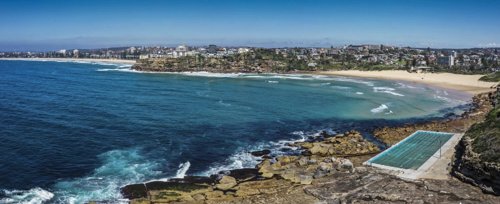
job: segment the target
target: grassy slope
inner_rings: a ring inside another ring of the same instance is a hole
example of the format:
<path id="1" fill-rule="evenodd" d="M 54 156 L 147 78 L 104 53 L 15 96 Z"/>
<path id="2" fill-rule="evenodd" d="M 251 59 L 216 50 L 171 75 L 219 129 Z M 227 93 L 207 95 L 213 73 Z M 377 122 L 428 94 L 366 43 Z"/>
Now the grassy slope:
<path id="1" fill-rule="evenodd" d="M 500 82 L 500 72 L 494 72 L 496 73 L 492 73 L 487 75 L 480 78 L 481 81 L 496 82 Z"/>
<path id="2" fill-rule="evenodd" d="M 466 135 L 474 139 L 473 146 L 473 151 L 480 154 L 480 159 L 487 162 L 495 162 L 500 163 L 500 114 L 500 107 L 497 107 L 490 112 L 484 122 L 473 125 L 466 133 Z"/>

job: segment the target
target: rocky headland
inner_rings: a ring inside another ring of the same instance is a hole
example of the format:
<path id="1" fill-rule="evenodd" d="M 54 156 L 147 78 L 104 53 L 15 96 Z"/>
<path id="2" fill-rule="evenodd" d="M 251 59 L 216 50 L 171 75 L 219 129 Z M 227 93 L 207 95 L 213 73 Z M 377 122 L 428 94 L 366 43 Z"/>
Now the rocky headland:
<path id="1" fill-rule="evenodd" d="M 481 152 L 480 155 L 474 145 L 478 141 L 495 137 L 494 142 L 498 142 L 498 108 L 493 112 L 496 101 L 496 94 L 479 94 L 473 98 L 472 108 L 457 118 L 396 127 L 386 127 L 375 130 L 374 135 L 388 146 L 394 144 L 418 129 L 438 131 L 463 132 L 474 123 L 495 118 L 488 126 L 496 128 L 488 137 L 482 138 L 468 136 L 470 129 L 457 147 L 457 153 L 452 174 L 460 179 L 435 180 L 431 179 L 405 180 L 378 169 L 361 165 L 360 164 L 381 151 L 379 147 L 366 139 L 358 132 L 354 131 L 333 135 L 323 132 L 319 137 L 303 142 L 290 143 L 289 146 L 298 147 L 302 152 L 298 155 L 285 155 L 274 157 L 270 156 L 270 151 L 266 150 L 251 152 L 255 157 L 259 157 L 263 160 L 254 168 L 227 170 L 208 177 L 188 176 L 182 179 L 174 179 L 122 186 L 121 193 L 132 203 L 326 203 L 452 203 L 456 202 L 467 203 L 500 203 L 500 197 L 482 192 L 498 194 L 499 157 L 491 156 L 500 145 L 485 147 L 487 153 Z M 487 162 L 483 155 L 489 155 Z"/>
<path id="2" fill-rule="evenodd" d="M 455 161 L 453 165 L 452 174 L 464 181 L 480 187 L 485 192 L 500 195 L 500 112 L 500 107 L 496 107 L 487 115 L 485 120 L 472 126 L 465 134 L 459 143 L 456 147 Z"/>

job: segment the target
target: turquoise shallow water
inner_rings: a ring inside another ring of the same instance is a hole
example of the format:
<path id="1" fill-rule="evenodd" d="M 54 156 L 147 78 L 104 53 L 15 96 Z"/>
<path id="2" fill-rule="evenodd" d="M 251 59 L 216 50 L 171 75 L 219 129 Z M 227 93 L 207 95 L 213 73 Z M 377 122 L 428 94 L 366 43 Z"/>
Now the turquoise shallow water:
<path id="1" fill-rule="evenodd" d="M 259 161 L 247 152 L 269 147 L 276 154 L 291 154 L 295 151 L 285 148 L 285 143 L 317 134 L 319 130 L 340 131 L 355 129 L 368 133 L 371 129 L 385 125 L 393 125 L 442 116 L 450 112 L 461 112 L 468 96 L 453 92 L 409 83 L 311 75 L 281 75 L 185 73 L 181 74 L 151 73 L 140 73 L 132 71 L 125 65 L 77 63 L 12 61 L 0 61 L 0 202 L 36 201 L 54 203 L 79 203 L 89 200 L 120 200 L 119 187 L 130 183 L 190 175 L 205 175 L 229 168 L 251 167 Z"/>

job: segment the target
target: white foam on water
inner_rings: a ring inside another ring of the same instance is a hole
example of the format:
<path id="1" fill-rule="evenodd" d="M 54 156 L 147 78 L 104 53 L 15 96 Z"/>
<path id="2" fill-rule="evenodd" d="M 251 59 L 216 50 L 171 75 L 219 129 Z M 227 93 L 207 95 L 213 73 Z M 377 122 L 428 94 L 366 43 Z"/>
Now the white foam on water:
<path id="1" fill-rule="evenodd" d="M 438 95 L 434 94 L 436 95 L 433 95 L 433 96 L 435 99 L 450 103 L 452 103 L 456 102 L 456 101 L 446 97 Z"/>
<path id="2" fill-rule="evenodd" d="M 253 156 L 248 152 L 262 149 L 258 147 L 260 146 L 256 146 L 256 149 L 247 148 L 241 149 L 237 151 L 223 162 L 221 163 L 217 163 L 212 165 L 205 171 L 200 173 L 200 175 L 207 176 L 214 175 L 212 174 L 217 174 L 221 171 L 229 170 L 233 169 L 250 168 L 256 167 L 254 166 L 258 164 L 258 158 L 257 158 Z"/>
<path id="3" fill-rule="evenodd" d="M 97 69 L 97 71 L 101 72 L 106 71 L 119 71 L 119 69 Z"/>
<path id="4" fill-rule="evenodd" d="M 365 94 L 362 92 L 356 92 L 356 94 L 361 95 Z"/>
<path id="5" fill-rule="evenodd" d="M 467 103 L 467 101 L 455 98 L 449 98 L 452 97 L 446 90 L 436 89 L 435 88 L 433 98 L 439 101 L 445 102 L 449 104 L 455 105 L 462 105 Z"/>
<path id="6" fill-rule="evenodd" d="M 102 69 L 98 69 L 95 71 L 102 72 L 113 71 L 122 72 L 139 73 L 157 73 L 159 72 L 154 72 L 140 71 L 134 70 L 130 68 L 112 68 L 114 69 L 108 68 L 100 68 Z"/>
<path id="7" fill-rule="evenodd" d="M 232 78 L 237 77 L 243 74 L 239 73 L 222 73 L 204 72 L 178 72 L 178 74 L 193 76 L 213 77 L 220 78 Z M 173 73 L 175 72 L 171 72 L 169 73 Z"/>
<path id="8" fill-rule="evenodd" d="M 189 161 L 188 161 L 184 163 L 182 163 L 180 164 L 175 176 L 173 177 L 176 178 L 184 178 L 191 165 Z"/>
<path id="9" fill-rule="evenodd" d="M 268 80 L 267 83 L 279 83 L 279 81 Z"/>
<path id="10" fill-rule="evenodd" d="M 117 69 L 99 69 L 96 71 L 117 71 L 128 72 L 141 73 L 164 74 L 177 74 L 191 76 L 207 77 L 220 78 L 247 78 L 270 79 L 279 79 L 302 80 L 306 80 L 310 81 L 314 80 L 333 81 L 338 81 L 355 83 L 362 84 L 369 86 L 374 86 L 374 83 L 370 81 L 366 81 L 355 79 L 343 77 L 334 77 L 322 75 L 300 74 L 278 74 L 268 73 L 264 74 L 246 73 L 216 73 L 203 71 L 197 72 L 163 72 L 143 71 L 139 71 L 131 69 L 131 66 L 121 66 Z M 273 80 L 268 80 L 267 83 L 279 83 L 279 81 Z M 329 85 L 332 83 L 328 82 L 327 83 L 323 83 L 320 85 Z"/>
<path id="11" fill-rule="evenodd" d="M 351 87 L 341 86 L 331 86 L 332 88 L 337 89 L 344 90 L 351 89 Z"/>
<path id="12" fill-rule="evenodd" d="M 401 88 L 412 89 L 416 89 L 418 88 L 423 89 L 420 87 L 412 86 L 405 83 L 399 82 L 395 83 L 400 86 L 398 87 Z"/>
<path id="13" fill-rule="evenodd" d="M 373 87 L 373 91 L 376 93 L 386 93 L 391 94 L 397 96 L 403 96 L 405 95 L 395 92 L 395 89 L 394 88 L 386 87 Z"/>
<path id="14" fill-rule="evenodd" d="M 41 204 L 47 202 L 53 198 L 54 194 L 53 193 L 38 187 L 27 190 L 2 190 L 3 193 L 5 197 L 0 199 L 0 203 L 11 204 Z"/>
<path id="15" fill-rule="evenodd" d="M 54 186 L 54 199 L 56 203 L 84 203 L 90 201 L 109 201 L 113 203 L 126 203 L 126 199 L 124 199 L 120 193 L 120 187 L 129 184 L 142 182 L 147 179 L 157 177 L 162 173 L 155 170 L 159 168 L 159 162 L 150 161 L 139 154 L 139 149 L 129 149 L 127 150 L 113 150 L 100 155 L 99 156 L 103 164 L 87 176 L 78 178 L 64 180 L 57 182 Z"/>
<path id="16" fill-rule="evenodd" d="M 220 105 L 228 107 L 232 105 L 233 104 L 227 103 L 226 104 L 223 100 L 219 100 L 217 103 Z"/>
<path id="17" fill-rule="evenodd" d="M 390 111 L 388 106 L 385 104 L 381 104 L 381 105 L 375 108 L 371 109 L 371 112 L 375 114 L 376 113 L 381 113 L 387 110 L 389 110 Z"/>
<path id="18" fill-rule="evenodd" d="M 344 77 L 334 77 L 336 78 L 332 78 L 337 81 L 350 82 L 354 83 L 363 84 L 369 86 L 374 86 L 374 83 L 370 81 L 367 81 L 350 78 Z"/>
<path id="19" fill-rule="evenodd" d="M 290 134 L 300 137 L 295 139 L 288 139 L 268 142 L 260 144 L 249 146 L 244 148 L 240 148 L 232 155 L 224 161 L 220 163 L 216 163 L 211 165 L 207 170 L 198 174 L 204 176 L 209 176 L 226 170 L 246 168 L 254 168 L 261 160 L 261 158 L 253 156 L 250 152 L 265 149 L 269 149 L 273 155 L 284 155 L 289 151 L 283 152 L 282 149 L 287 148 L 294 152 L 299 147 L 291 147 L 286 144 L 297 142 L 301 142 L 306 141 L 307 137 L 311 136 L 315 137 L 320 135 L 324 131 L 330 134 L 336 134 L 336 132 L 330 129 L 321 129 L 323 130 L 311 131 L 307 132 L 301 131 L 295 131 Z"/>
<path id="20" fill-rule="evenodd" d="M 119 66 L 121 68 L 130 68 L 133 66 L 130 64 L 124 64 Z"/>

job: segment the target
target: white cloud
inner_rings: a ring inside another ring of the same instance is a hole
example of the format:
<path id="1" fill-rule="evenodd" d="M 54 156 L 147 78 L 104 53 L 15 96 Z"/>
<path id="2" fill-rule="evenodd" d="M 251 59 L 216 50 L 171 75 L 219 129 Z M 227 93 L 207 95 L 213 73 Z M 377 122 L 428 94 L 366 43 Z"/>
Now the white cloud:
<path id="1" fill-rule="evenodd" d="M 499 47 L 500 45 L 500 44 L 498 44 L 494 42 L 489 42 L 491 43 L 482 44 L 482 43 L 477 46 L 481 47 Z"/>

